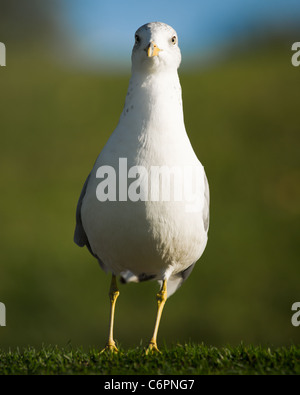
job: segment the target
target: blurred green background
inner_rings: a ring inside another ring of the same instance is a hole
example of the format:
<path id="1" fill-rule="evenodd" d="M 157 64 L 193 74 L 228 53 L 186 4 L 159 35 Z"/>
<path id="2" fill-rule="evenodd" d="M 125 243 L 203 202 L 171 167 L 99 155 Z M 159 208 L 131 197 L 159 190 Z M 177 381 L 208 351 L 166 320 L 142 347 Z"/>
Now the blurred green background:
<path id="1" fill-rule="evenodd" d="M 207 173 L 211 191 L 211 222 L 207 249 L 188 280 L 178 292 L 168 300 L 160 326 L 159 341 L 169 344 L 191 340 L 215 345 L 245 343 L 284 345 L 300 342 L 300 327 L 296 328 L 291 325 L 291 305 L 300 299 L 299 230 L 300 198 L 299 127 L 300 89 L 300 68 L 291 65 L 292 43 L 300 40 L 300 30 L 293 30 L 287 23 L 279 29 L 265 31 L 261 25 L 246 41 L 231 44 L 213 61 L 188 63 L 180 70 L 186 127 L 192 144 Z M 5 43 L 7 50 L 7 67 L 0 67 L 0 150 L 1 192 L 0 219 L 1 227 L 0 250 L 0 301 L 6 304 L 8 326 L 0 328 L 0 348 L 47 344 L 103 347 L 107 337 L 109 309 L 108 293 L 110 277 L 101 271 L 96 261 L 85 248 L 81 249 L 73 243 L 76 204 L 84 181 L 100 151 L 117 124 L 123 106 L 130 74 L 130 66 L 119 72 L 93 68 L 76 67 L 76 58 L 69 55 L 72 38 L 55 1 L 0 1 L 0 41 Z M 152 333 L 155 318 L 157 283 L 121 285 L 116 311 L 115 336 L 122 346 L 129 347 L 147 343 Z M 136 19 L 135 28 L 146 22 Z"/>

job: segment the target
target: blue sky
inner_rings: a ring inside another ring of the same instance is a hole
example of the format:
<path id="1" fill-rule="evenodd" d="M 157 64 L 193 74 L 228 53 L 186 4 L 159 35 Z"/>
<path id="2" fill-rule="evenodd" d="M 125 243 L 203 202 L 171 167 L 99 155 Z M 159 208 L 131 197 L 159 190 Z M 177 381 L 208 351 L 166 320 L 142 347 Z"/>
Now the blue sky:
<path id="1" fill-rule="evenodd" d="M 149 1 L 139 0 L 65 0 L 61 1 L 64 23 L 74 44 L 73 48 L 79 56 L 84 58 L 86 62 L 94 62 L 105 65 L 119 65 L 127 67 L 130 63 L 130 57 L 135 29 L 146 23 L 152 21 L 161 21 L 169 24 L 174 27 L 179 36 L 179 43 L 184 57 L 191 58 L 216 52 L 221 48 L 237 40 L 241 41 L 258 27 L 263 31 L 278 26 L 283 30 L 294 24 L 300 26 L 300 0 L 294 0 L 153 0 Z M 299 41 L 299 37 L 295 37 L 295 41 Z"/>

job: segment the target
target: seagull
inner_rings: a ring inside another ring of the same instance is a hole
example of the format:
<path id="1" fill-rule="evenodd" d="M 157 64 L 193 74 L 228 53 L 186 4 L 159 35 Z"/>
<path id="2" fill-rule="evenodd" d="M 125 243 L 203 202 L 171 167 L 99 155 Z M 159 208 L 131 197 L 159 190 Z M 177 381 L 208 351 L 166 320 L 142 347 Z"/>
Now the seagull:
<path id="1" fill-rule="evenodd" d="M 86 246 L 89 251 L 98 261 L 102 269 L 112 275 L 109 293 L 110 305 L 109 334 L 107 343 L 102 352 L 108 350 L 118 352 L 113 334 L 116 301 L 119 295 L 117 278 L 123 283 L 157 280 L 161 286 L 157 296 L 157 312 L 153 334 L 145 353 L 158 351 L 157 336 L 162 313 L 167 298 L 173 294 L 189 276 L 206 247 L 209 224 L 209 187 L 205 172 L 192 147 L 185 128 L 183 112 L 181 87 L 177 71 L 181 62 L 181 55 L 176 31 L 170 26 L 161 22 L 152 22 L 142 26 L 135 32 L 135 41 L 132 52 L 132 72 L 123 111 L 116 127 L 97 159 L 83 186 L 77 206 L 74 240 L 79 247 Z"/>

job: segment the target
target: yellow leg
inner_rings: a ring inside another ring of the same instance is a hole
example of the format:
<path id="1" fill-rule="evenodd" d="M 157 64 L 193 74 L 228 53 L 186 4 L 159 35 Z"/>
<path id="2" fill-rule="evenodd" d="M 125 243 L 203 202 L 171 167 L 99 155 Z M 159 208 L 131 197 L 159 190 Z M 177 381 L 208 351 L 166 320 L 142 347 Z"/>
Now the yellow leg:
<path id="1" fill-rule="evenodd" d="M 166 302 L 167 298 L 167 281 L 165 280 L 164 279 L 161 289 L 157 295 L 157 302 L 158 306 L 156 319 L 154 331 L 148 347 L 146 350 L 146 354 L 148 354 L 155 351 L 159 352 L 157 345 L 157 335 L 161 317 L 165 302 Z"/>
<path id="2" fill-rule="evenodd" d="M 101 352 L 101 353 L 105 351 L 110 350 L 108 351 L 118 352 L 118 350 L 115 344 L 115 342 L 113 338 L 114 315 L 115 311 L 115 307 L 116 301 L 120 293 L 117 286 L 116 277 L 115 275 L 112 275 L 112 277 L 109 294 L 110 301 L 111 305 L 110 310 L 109 335 L 108 341 L 105 347 Z"/>

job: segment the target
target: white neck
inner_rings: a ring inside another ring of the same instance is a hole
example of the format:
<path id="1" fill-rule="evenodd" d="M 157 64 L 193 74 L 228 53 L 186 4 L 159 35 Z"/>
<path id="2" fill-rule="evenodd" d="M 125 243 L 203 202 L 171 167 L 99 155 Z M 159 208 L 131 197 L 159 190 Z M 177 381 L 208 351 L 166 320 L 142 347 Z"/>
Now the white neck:
<path id="1" fill-rule="evenodd" d="M 183 110 L 182 105 L 181 88 L 177 71 L 159 72 L 148 74 L 135 70 L 132 75 L 129 85 L 124 108 L 121 118 L 122 122 L 126 122 L 132 132 L 147 131 L 148 125 L 151 131 L 162 133 L 166 130 L 182 130 L 184 127 Z"/>

